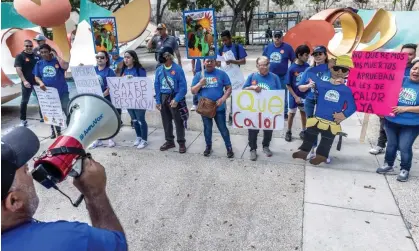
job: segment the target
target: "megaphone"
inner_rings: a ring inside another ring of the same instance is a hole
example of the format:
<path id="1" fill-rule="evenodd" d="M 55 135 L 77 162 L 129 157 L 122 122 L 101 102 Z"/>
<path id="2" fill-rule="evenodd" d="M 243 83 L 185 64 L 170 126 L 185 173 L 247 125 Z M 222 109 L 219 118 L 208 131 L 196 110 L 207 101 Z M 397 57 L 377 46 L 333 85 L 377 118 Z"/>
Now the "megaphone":
<path id="1" fill-rule="evenodd" d="M 87 156 L 85 149 L 97 139 L 102 139 L 104 140 L 112 138 L 118 134 L 121 124 L 121 119 L 119 114 L 113 105 L 107 100 L 97 95 L 85 93 L 86 94 L 80 94 L 71 99 L 68 106 L 67 128 L 64 134 L 58 137 L 52 145 L 38 157 L 35 159 L 34 168 L 32 172 L 33 178 L 47 189 L 52 187 L 57 189 L 56 184 L 62 181 L 69 175 L 73 177 L 78 177 L 82 171 L 82 159 Z"/>

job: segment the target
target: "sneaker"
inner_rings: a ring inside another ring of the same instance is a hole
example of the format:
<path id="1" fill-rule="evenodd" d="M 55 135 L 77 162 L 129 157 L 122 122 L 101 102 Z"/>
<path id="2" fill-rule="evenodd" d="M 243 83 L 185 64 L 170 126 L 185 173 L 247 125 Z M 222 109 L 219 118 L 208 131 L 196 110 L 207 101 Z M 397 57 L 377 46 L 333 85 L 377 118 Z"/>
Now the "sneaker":
<path id="1" fill-rule="evenodd" d="M 134 143 L 134 146 L 138 146 L 142 140 L 142 138 L 141 137 L 137 137 Z"/>
<path id="2" fill-rule="evenodd" d="M 307 155 L 306 160 L 310 160 L 315 158 L 316 157 L 316 153 L 315 152 L 311 152 Z"/>
<path id="3" fill-rule="evenodd" d="M 326 164 L 330 164 L 331 162 L 331 158 L 329 156 L 326 160 Z"/>
<path id="4" fill-rule="evenodd" d="M 372 149 L 370 149 L 369 153 L 375 155 L 377 155 L 385 152 L 384 148 L 377 146 L 373 147 Z"/>
<path id="5" fill-rule="evenodd" d="M 185 143 L 180 143 L 179 146 L 179 153 L 184 154 L 182 153 L 186 153 L 186 147 Z"/>
<path id="6" fill-rule="evenodd" d="M 91 147 L 89 148 L 94 149 L 98 147 L 103 145 L 103 142 L 100 140 L 96 140 L 91 146 Z"/>
<path id="7" fill-rule="evenodd" d="M 206 148 L 203 154 L 206 158 L 207 157 L 210 156 L 210 155 L 212 151 L 212 147 L 210 146 L 206 146 Z"/>
<path id="8" fill-rule="evenodd" d="M 257 159 L 257 155 L 256 150 L 251 150 L 250 153 L 250 160 L 252 161 L 256 161 Z"/>
<path id="9" fill-rule="evenodd" d="M 299 134 L 300 139 L 303 140 L 304 140 L 305 131 L 301 131 Z"/>
<path id="10" fill-rule="evenodd" d="M 394 172 L 394 168 L 393 166 L 389 166 L 386 162 L 382 167 L 380 167 L 375 171 L 380 174 L 384 174 Z"/>
<path id="11" fill-rule="evenodd" d="M 20 124 L 18 125 L 22 127 L 27 127 L 28 122 L 26 121 L 28 120 L 21 120 Z"/>
<path id="12" fill-rule="evenodd" d="M 109 139 L 108 142 L 108 147 L 110 147 L 111 148 L 116 146 L 116 143 L 111 139 Z"/>
<path id="13" fill-rule="evenodd" d="M 397 153 L 396 157 L 399 162 L 401 161 L 401 156 L 400 151 L 397 151 Z"/>
<path id="14" fill-rule="evenodd" d="M 192 111 L 196 111 L 197 108 L 196 105 L 193 105 L 190 110 Z"/>
<path id="15" fill-rule="evenodd" d="M 232 147 L 228 147 L 230 148 L 227 148 L 227 157 L 229 158 L 233 158 L 234 157 L 234 153 Z"/>
<path id="16" fill-rule="evenodd" d="M 40 120 L 40 123 L 44 123 L 44 119 L 42 117 Z"/>
<path id="17" fill-rule="evenodd" d="M 140 140 L 142 141 L 138 144 L 137 148 L 140 149 L 142 149 L 146 147 L 148 144 L 148 142 L 144 140 Z"/>
<path id="18" fill-rule="evenodd" d="M 174 142 L 166 142 L 160 147 L 160 151 L 165 151 L 169 149 L 174 148 L 175 146 Z"/>
<path id="19" fill-rule="evenodd" d="M 291 142 L 292 138 L 292 132 L 291 131 L 287 131 L 285 136 L 285 140 L 288 142 Z"/>
<path id="20" fill-rule="evenodd" d="M 272 153 L 269 147 L 263 147 L 263 151 L 266 155 L 267 157 L 271 157 L 272 155 Z"/>
<path id="21" fill-rule="evenodd" d="M 50 137 L 50 139 L 55 139 L 56 138 L 56 134 L 54 132 Z"/>
<path id="22" fill-rule="evenodd" d="M 402 169 L 400 173 L 397 178 L 397 181 L 404 182 L 408 181 L 409 175 L 409 171 Z"/>

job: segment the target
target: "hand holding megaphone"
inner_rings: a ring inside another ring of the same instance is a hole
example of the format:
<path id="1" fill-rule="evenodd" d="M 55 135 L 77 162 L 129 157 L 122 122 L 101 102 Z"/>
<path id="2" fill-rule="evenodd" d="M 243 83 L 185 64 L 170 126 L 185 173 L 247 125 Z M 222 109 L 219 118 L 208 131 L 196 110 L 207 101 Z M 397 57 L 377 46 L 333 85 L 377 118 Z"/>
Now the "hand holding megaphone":
<path id="1" fill-rule="evenodd" d="M 83 171 L 81 175 L 73 180 L 74 186 L 84 195 L 87 200 L 106 194 L 106 175 L 104 167 L 101 164 L 90 158 L 85 158 L 83 161 Z"/>

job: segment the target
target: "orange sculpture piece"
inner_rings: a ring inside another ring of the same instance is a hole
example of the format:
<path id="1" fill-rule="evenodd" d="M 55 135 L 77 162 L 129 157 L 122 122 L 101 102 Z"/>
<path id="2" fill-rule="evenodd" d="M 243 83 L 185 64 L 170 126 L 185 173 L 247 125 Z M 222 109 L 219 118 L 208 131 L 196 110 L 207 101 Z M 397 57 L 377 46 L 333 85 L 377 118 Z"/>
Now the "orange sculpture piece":
<path id="1" fill-rule="evenodd" d="M 288 43 L 295 49 L 300 45 L 304 44 L 312 48 L 319 45 L 325 45 L 326 47 L 335 34 L 333 26 L 328 22 L 323 20 L 309 21 L 306 20 L 301 22 L 289 30 L 284 37 L 284 42 Z M 321 33 L 318 32 L 321 31 Z"/>

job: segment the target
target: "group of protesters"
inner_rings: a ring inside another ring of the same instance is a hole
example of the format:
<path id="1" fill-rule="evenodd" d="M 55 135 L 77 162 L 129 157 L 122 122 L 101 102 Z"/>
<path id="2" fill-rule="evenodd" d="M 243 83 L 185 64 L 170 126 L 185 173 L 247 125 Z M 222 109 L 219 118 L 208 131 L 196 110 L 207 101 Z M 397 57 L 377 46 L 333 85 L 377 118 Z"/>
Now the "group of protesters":
<path id="1" fill-rule="evenodd" d="M 305 45 L 298 46 L 295 50 L 288 44 L 283 42 L 283 31 L 274 31 L 273 42 L 265 47 L 262 54 L 256 61 L 257 71 L 249 75 L 241 88 L 258 92 L 269 90 L 285 90 L 284 118 L 287 122 L 285 140 L 289 142 L 293 140 L 292 129 L 297 109 L 300 113 L 302 129 L 299 136 L 303 141 L 306 137 L 307 120 L 317 116 L 318 98 L 316 83 L 309 76 L 313 73 L 319 80 L 339 84 L 345 84 L 347 74 L 353 66 L 350 59 L 329 58 L 326 47 L 318 46 L 311 48 Z M 376 171 L 383 173 L 394 172 L 396 155 L 400 150 L 401 172 L 396 179 L 407 182 L 413 158 L 412 147 L 419 133 L 419 60 L 414 60 L 417 45 L 407 44 L 402 49 L 409 57 L 398 106 L 394 108 L 394 117 L 381 117 L 380 137 L 378 145 L 369 152 L 373 154 L 385 153 L 385 164 Z M 188 85 L 182 66 L 178 45 L 172 36 L 168 36 L 165 24 L 159 24 L 153 41 L 157 42 L 156 60 L 158 61 L 154 83 L 156 107 L 160 112 L 165 134 L 165 142 L 160 148 L 161 152 L 176 147 L 173 124 L 176 128 L 176 139 L 179 146 L 179 153 L 187 152 L 185 134 L 189 112 L 185 99 L 188 89 Z M 203 123 L 206 146 L 203 154 L 208 157 L 212 151 L 212 129 L 214 120 L 224 141 L 228 158 L 233 158 L 234 154 L 228 126 L 232 124 L 232 103 L 225 102 L 230 98 L 232 91 L 231 81 L 221 64 L 214 59 L 205 59 L 202 66 L 201 60 L 193 60 L 192 67 L 194 75 L 191 85 L 191 91 L 194 96 L 192 111 L 198 109 L 201 102 L 212 108 L 210 117 L 201 113 Z M 33 85 L 38 85 L 44 90 L 48 87 L 54 87 L 58 90 L 63 111 L 67 112 L 69 97 L 68 87 L 65 78 L 65 72 L 69 67 L 68 63 L 59 57 L 42 37 L 35 38 L 40 46 L 33 51 L 32 41 L 26 40 L 23 53 L 17 57 L 15 66 L 22 81 L 21 126 L 26 126 L 26 108 Z M 105 51 L 101 51 L 96 54 L 96 64 L 95 68 L 105 98 L 111 102 L 107 77 L 122 76 L 129 77 L 146 77 L 147 73 L 134 50 L 124 51 L 123 58 L 117 54 L 110 55 Z M 148 127 L 146 119 L 146 110 L 138 109 L 128 109 L 136 135 L 134 146 L 140 149 L 148 146 Z M 221 56 L 230 50 L 236 58 L 225 61 L 225 65 L 246 65 L 247 52 L 242 45 L 233 43 L 230 31 L 222 31 L 221 36 L 223 44 L 217 53 Z M 325 156 L 323 162 L 330 163 L 331 159 L 323 148 L 330 149 L 335 135 L 328 140 L 320 141 L 321 147 L 317 145 L 317 133 L 314 142 L 307 153 L 307 141 L 300 148 L 300 153 L 295 156 L 311 160 L 316 158 L 320 151 Z M 250 160 L 257 161 L 257 137 L 260 129 L 248 129 L 248 142 L 250 149 Z M 263 130 L 262 152 L 268 157 L 273 156 L 269 146 L 272 139 L 273 130 Z M 62 134 L 58 127 L 56 131 L 52 130 L 51 139 Z M 104 144 L 98 139 L 91 147 L 95 148 Z M 334 124 L 339 125 L 344 118 L 335 118 Z M 107 146 L 112 147 L 117 144 L 110 138 Z M 310 57 L 314 60 L 312 65 L 307 64 Z M 227 105 L 230 104 L 230 112 L 227 116 Z M 174 62 L 177 55 L 178 63 Z M 384 151 L 387 140 L 387 147 Z"/>

